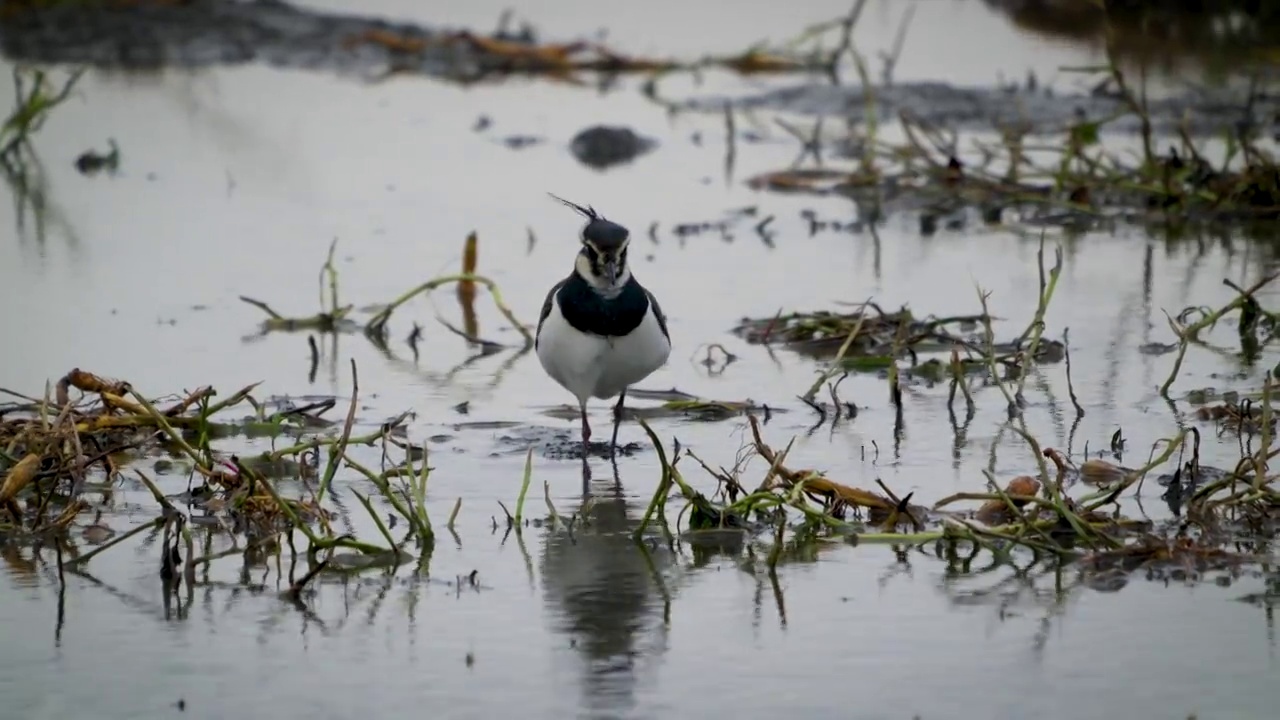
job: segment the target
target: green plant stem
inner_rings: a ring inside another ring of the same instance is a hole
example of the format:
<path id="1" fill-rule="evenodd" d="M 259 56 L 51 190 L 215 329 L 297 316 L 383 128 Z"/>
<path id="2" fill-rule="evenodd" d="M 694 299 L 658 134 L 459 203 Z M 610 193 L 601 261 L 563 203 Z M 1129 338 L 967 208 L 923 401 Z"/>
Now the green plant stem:
<path id="1" fill-rule="evenodd" d="M 521 526 L 523 514 L 523 508 L 528 489 L 531 483 L 532 469 L 532 460 L 533 448 L 530 447 L 527 452 L 524 468 L 521 488 L 518 497 L 514 517 L 515 522 L 518 532 Z"/>

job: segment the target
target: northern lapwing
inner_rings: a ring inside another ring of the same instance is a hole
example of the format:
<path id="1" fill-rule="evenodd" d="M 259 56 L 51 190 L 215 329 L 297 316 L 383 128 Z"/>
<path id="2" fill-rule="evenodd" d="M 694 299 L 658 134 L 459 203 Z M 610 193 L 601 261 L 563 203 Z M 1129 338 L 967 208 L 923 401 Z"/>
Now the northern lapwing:
<path id="1" fill-rule="evenodd" d="M 581 245 L 571 274 L 551 287 L 541 309 L 535 340 L 536 354 L 548 375 L 577 398 L 582 420 L 581 436 L 584 461 L 588 454 L 591 431 L 586 408 L 589 398 L 607 399 L 617 396 L 610 453 L 615 455 L 618 431 L 627 388 L 643 380 L 667 362 L 671 347 L 666 318 L 654 295 L 640 284 L 628 266 L 629 229 L 605 218 L 589 206 L 585 208 L 557 196 L 550 196 L 588 218 L 579 235 Z"/>

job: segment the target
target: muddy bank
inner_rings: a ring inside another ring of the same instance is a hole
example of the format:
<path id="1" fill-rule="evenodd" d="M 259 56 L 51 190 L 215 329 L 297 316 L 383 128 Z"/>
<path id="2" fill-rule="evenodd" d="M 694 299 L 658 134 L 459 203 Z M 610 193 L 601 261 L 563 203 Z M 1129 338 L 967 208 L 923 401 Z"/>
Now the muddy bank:
<path id="1" fill-rule="evenodd" d="M 506 42 L 519 47 L 531 38 L 499 33 L 483 40 L 464 32 L 351 14 L 327 13 L 297 7 L 277 0 L 230 2 L 223 0 L 194 0 L 170 3 L 148 2 L 91 6 L 69 3 L 36 9 L 10 2 L 0 23 L 0 49 L 12 60 L 42 63 L 68 63 L 129 70 L 156 70 L 169 67 L 191 68 L 259 62 L 278 67 L 376 77 L 395 72 L 413 72 L 459 80 L 474 79 L 498 70 L 511 70 L 520 60 L 500 51 Z"/>

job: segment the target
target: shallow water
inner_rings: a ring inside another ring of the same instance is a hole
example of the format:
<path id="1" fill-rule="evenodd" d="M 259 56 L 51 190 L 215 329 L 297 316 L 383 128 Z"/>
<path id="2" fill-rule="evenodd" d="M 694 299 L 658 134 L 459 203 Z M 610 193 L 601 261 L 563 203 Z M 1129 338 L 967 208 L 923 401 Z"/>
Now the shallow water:
<path id="1" fill-rule="evenodd" d="M 739 144 L 733 183 L 725 180 L 722 118 L 667 114 L 625 83 L 610 95 L 536 81 L 463 89 L 408 78 L 367 86 L 335 77 L 251 66 L 137 77 L 91 72 L 37 139 L 53 211 L 43 237 L 28 224 L 0 246 L 0 283 L 5 289 L 3 386 L 34 395 L 74 366 L 125 379 L 152 396 L 212 384 L 225 393 L 259 380 L 264 394 L 350 394 L 349 358 L 358 364 L 364 423 L 412 410 L 411 440 L 434 436 L 430 508 L 438 523 L 462 497 L 456 541 L 442 534 L 425 581 L 411 569 L 321 580 L 304 613 L 275 597 L 286 585 L 271 566 L 242 568 L 236 558 L 213 564 L 185 608 L 165 608 L 155 566 L 158 545 L 132 542 L 93 559 L 89 578 L 67 575 L 62 623 L 53 557 L 5 546 L 0 581 L 0 691 L 14 717 L 62 717 L 88 707 L 100 718 L 169 716 L 224 717 L 261 714 L 486 717 L 515 710 L 531 717 L 695 717 L 716 712 L 870 718 L 1265 717 L 1280 697 L 1271 611 L 1236 599 L 1264 588 L 1258 572 L 1185 587 L 1134 577 L 1119 594 L 1085 588 L 1075 571 L 959 575 L 927 552 L 833 545 L 779 567 L 775 585 L 755 554 L 637 548 L 629 539 L 659 476 L 651 450 L 620 460 L 617 492 L 607 462 L 594 462 L 596 503 L 574 537 L 533 528 L 504 539 L 491 521 L 517 494 L 525 449 L 509 431 L 461 427 L 460 422 L 521 421 L 572 433 L 577 424 L 545 414 L 567 400 L 531 356 L 506 351 L 459 368 L 471 351 L 433 319 L 432 304 L 417 300 L 391 319 L 392 359 L 355 334 L 327 343 L 313 384 L 304 334 L 251 338 L 263 314 L 236 298 L 251 295 L 292 316 L 317 311 L 317 271 L 336 236 L 341 300 L 363 308 L 458 266 L 465 233 L 480 234 L 480 265 L 523 321 L 532 322 L 547 287 L 569 271 L 578 219 L 544 196 L 547 190 L 595 206 L 636 232 L 635 272 L 662 300 L 676 344 L 670 363 L 643 386 L 782 407 L 765 429 L 776 448 L 798 435 L 791 459 L 863 488 L 883 482 L 926 503 L 960 490 L 979 491 L 1005 411 L 994 390 L 984 391 L 963 440 L 956 442 L 943 388 L 906 390 L 905 436 L 895 445 L 886 383 L 873 375 L 850 376 L 840 393 L 861 408 L 855 421 L 805 434 L 816 418 L 794 398 L 813 381 L 814 361 L 745 345 L 728 332 L 739 318 L 865 300 L 941 315 L 979 312 L 975 283 L 989 291 L 1001 338 L 1015 337 L 1034 315 L 1037 239 L 978 227 L 921 238 L 913 216 L 891 216 L 875 242 L 869 234 L 809 233 L 800 211 L 853 220 L 847 199 L 768 196 L 745 189 L 740 179 L 790 163 L 795 143 L 761 116 L 772 142 Z M 1171 242 L 1132 231 L 1064 239 L 1065 268 L 1046 321 L 1051 338 L 1070 327 L 1074 382 L 1086 415 L 1076 428 L 1060 364 L 1029 380 L 1028 423 L 1045 447 L 1100 448 L 1118 427 L 1130 441 L 1126 464 L 1141 465 L 1151 442 L 1176 432 L 1178 420 L 1156 392 L 1173 358 L 1138 354 L 1141 344 L 1172 341 L 1163 313 L 1230 300 L 1224 277 L 1246 286 L 1275 269 L 1273 254 L 1240 238 Z M 534 18 L 549 36 L 606 28 L 628 51 L 679 54 L 731 50 L 844 12 L 847 2 L 809 3 L 802 12 L 764 3 L 725 24 L 722 9 L 554 2 Z M 978 83 L 1097 60 L 1093 52 L 1019 35 L 977 3 L 919 3 L 897 77 Z M 601 173 L 580 165 L 565 148 L 577 130 L 594 123 L 623 123 L 663 144 L 628 166 Z M 713 464 L 732 465 L 744 423 L 661 420 L 653 427 Z M 1255 388 L 1274 355 L 1245 370 L 1230 358 L 1192 351 L 1174 388 Z M 776 216 L 772 249 L 743 224 L 730 242 L 713 233 L 677 239 L 676 223 L 716 219 L 745 205 Z M 455 3 L 439 13 L 385 0 L 365 11 L 487 29 L 502 9 L 495 3 Z M 581 503 L 579 464 L 534 455 L 533 509 L 543 480 L 562 515 Z M 72 167 L 77 155 L 110 139 L 123 150 L 119 176 L 82 177 Z M 153 501 L 138 487 L 118 494 L 107 524 L 121 531 L 153 517 Z M 992 472 L 1004 479 L 1036 467 L 1023 442 L 1007 432 L 999 442 Z M 858 33 L 890 44 L 900 12 L 873 2 Z M 515 346 L 519 340 L 481 293 L 480 336 Z M 721 343 L 739 359 L 717 374 L 699 363 L 704 343 Z M 1206 439 L 1205 462 L 1221 464 L 1237 456 L 1233 441 Z M 402 341 L 415 320 L 426 328 L 419 363 Z M 377 534 L 345 492 L 353 527 L 364 538 Z M 1168 515 L 1149 490 L 1142 507 L 1126 500 L 1125 512 Z M 457 324 L 457 301 L 442 289 L 434 307 Z M 513 133 L 545 141 L 516 151 L 497 141 Z M 768 83 L 712 77 L 714 87 L 759 88 Z M 165 492 L 185 489 L 185 477 L 160 476 Z M 707 490 L 714 484 L 691 464 L 685 475 Z M 1207 336 L 1234 350 L 1230 326 Z M 0 227 L 16 227 L 14 211 L 2 205 Z M 603 402 L 591 409 L 598 428 L 609 421 Z M 624 438 L 643 442 L 642 430 L 628 423 Z M 494 125 L 474 133 L 481 114 Z"/>

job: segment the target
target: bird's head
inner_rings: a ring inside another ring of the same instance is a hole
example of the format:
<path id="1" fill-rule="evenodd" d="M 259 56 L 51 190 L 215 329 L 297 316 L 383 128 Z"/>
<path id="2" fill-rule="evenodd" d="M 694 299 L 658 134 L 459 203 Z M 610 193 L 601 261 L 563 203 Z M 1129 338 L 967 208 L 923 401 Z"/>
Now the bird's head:
<path id="1" fill-rule="evenodd" d="M 630 272 L 627 266 L 627 253 L 630 237 L 628 228 L 604 218 L 591 207 L 586 208 L 552 195 L 557 200 L 573 208 L 589 220 L 580 233 L 581 247 L 575 265 L 576 271 L 595 288 L 605 294 L 616 292 L 630 279 Z"/>

